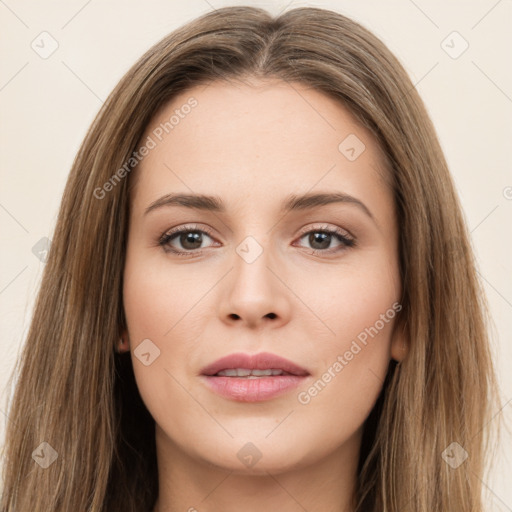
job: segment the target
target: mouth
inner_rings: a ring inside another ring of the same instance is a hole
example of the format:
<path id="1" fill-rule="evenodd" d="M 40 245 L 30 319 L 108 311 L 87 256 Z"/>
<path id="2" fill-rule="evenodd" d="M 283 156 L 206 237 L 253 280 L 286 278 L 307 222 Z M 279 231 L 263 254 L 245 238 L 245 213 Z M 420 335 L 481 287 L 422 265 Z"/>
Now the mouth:
<path id="1" fill-rule="evenodd" d="M 244 402 L 256 402 L 271 399 L 286 393 L 300 385 L 310 374 L 307 370 L 288 360 L 271 353 L 261 353 L 253 355 L 238 353 L 221 358 L 203 369 L 200 376 L 210 390 L 228 399 Z"/>
<path id="2" fill-rule="evenodd" d="M 214 376 L 234 377 L 241 378 L 254 379 L 258 379 L 264 377 L 276 376 L 283 375 L 295 375 L 280 369 L 264 369 L 266 370 L 256 369 L 237 368 L 235 369 L 227 369 L 217 372 Z"/>

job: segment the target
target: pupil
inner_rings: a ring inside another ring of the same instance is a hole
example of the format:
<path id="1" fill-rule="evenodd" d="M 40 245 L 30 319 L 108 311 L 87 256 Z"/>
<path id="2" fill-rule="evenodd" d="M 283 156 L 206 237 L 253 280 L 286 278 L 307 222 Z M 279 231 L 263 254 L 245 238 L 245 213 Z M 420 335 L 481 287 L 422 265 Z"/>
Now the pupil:
<path id="1" fill-rule="evenodd" d="M 312 233 L 311 235 L 310 233 L 309 241 L 313 248 L 319 248 L 324 249 L 329 248 L 330 242 L 330 236 L 332 235 L 325 233 Z M 321 247 L 314 247 L 314 243 L 318 240 L 320 240 L 320 243 Z"/>

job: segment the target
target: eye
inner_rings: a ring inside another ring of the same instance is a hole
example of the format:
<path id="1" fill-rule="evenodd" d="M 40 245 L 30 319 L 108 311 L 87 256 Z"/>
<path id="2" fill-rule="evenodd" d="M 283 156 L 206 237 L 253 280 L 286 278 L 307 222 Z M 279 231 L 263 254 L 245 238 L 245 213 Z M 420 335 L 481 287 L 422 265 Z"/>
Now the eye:
<path id="1" fill-rule="evenodd" d="M 211 233 L 207 228 L 200 229 L 196 226 L 182 226 L 163 234 L 157 243 L 163 247 L 165 251 L 171 252 L 179 256 L 201 255 L 205 238 L 213 240 Z M 307 241 L 311 246 L 311 252 L 316 255 L 321 254 L 330 254 L 334 252 L 339 252 L 356 245 L 355 239 L 346 232 L 339 229 L 330 229 L 327 225 L 322 227 L 304 232 L 298 240 L 301 240 L 307 237 Z M 337 242 L 337 246 L 332 247 L 332 242 Z"/>
<path id="2" fill-rule="evenodd" d="M 356 243 L 354 238 L 347 233 L 338 229 L 330 229 L 326 226 L 305 232 L 300 238 L 300 240 L 307 237 L 307 242 L 311 245 L 312 253 L 317 254 L 323 253 L 328 254 L 341 251 L 349 247 L 353 247 Z M 333 248 L 331 243 L 338 241 L 338 246 Z"/>
<path id="3" fill-rule="evenodd" d="M 184 226 L 166 233 L 161 237 L 158 243 L 161 246 L 165 249 L 178 255 L 186 255 L 197 252 L 200 253 L 200 250 L 205 238 L 211 238 L 209 230 L 203 229 L 199 229 L 195 226 Z M 177 244 L 182 247 L 176 248 L 174 244 Z"/>

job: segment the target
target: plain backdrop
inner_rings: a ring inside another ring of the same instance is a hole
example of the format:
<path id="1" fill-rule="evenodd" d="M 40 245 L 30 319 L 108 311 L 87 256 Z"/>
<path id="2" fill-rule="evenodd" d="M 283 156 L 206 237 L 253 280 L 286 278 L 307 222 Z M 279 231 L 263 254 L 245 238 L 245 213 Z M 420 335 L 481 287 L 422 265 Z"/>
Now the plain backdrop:
<path id="1" fill-rule="evenodd" d="M 77 0 L 46 1 L 0 0 L 0 173 L 0 233 L 2 244 L 0 271 L 0 437 L 2 443 L 8 418 L 9 391 L 5 388 L 25 339 L 44 265 L 41 258 L 46 238 L 51 239 L 64 187 L 74 156 L 99 107 L 125 72 L 151 46 L 180 25 L 215 8 L 239 4 L 220 0 L 163 1 Z M 508 0 L 453 1 L 427 0 L 350 0 L 301 2 L 289 1 L 244 2 L 268 9 L 273 15 L 302 5 L 332 9 L 357 20 L 381 38 L 402 62 L 424 101 L 434 123 L 460 195 L 494 322 L 492 328 L 493 349 L 502 391 L 501 411 L 509 422 L 512 416 L 512 374 L 508 370 L 512 362 L 511 324 L 512 310 L 512 174 L 511 170 L 512 116 L 512 75 L 510 52 L 512 45 L 512 2 Z M 505 431 L 496 465 L 485 486 L 488 491 L 489 510 L 512 511 L 511 468 L 512 436 Z"/>

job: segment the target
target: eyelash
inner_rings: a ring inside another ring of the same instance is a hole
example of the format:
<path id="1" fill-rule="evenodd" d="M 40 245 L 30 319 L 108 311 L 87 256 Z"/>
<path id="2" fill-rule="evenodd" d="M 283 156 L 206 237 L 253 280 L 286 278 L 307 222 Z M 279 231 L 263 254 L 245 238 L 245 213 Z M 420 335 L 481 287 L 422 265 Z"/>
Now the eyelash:
<path id="1" fill-rule="evenodd" d="M 200 256 L 203 253 L 201 249 L 182 251 L 170 248 L 169 242 L 181 234 L 190 232 L 204 234 L 213 239 L 212 233 L 209 229 L 205 228 L 200 229 L 195 226 L 184 226 L 163 234 L 158 241 L 158 245 L 162 247 L 166 250 L 178 256 L 184 256 L 184 257 L 192 255 Z M 322 227 L 303 232 L 299 237 L 299 239 L 303 238 L 306 235 L 313 233 L 320 233 L 330 235 L 336 237 L 344 247 L 335 249 L 336 250 L 328 249 L 323 250 L 315 249 L 311 249 L 312 254 L 316 255 L 321 254 L 330 254 L 334 252 L 339 252 L 355 246 L 356 242 L 354 238 L 347 236 L 345 233 L 338 230 L 329 229 L 327 225 Z M 164 248 L 168 246 L 168 250 Z"/>

